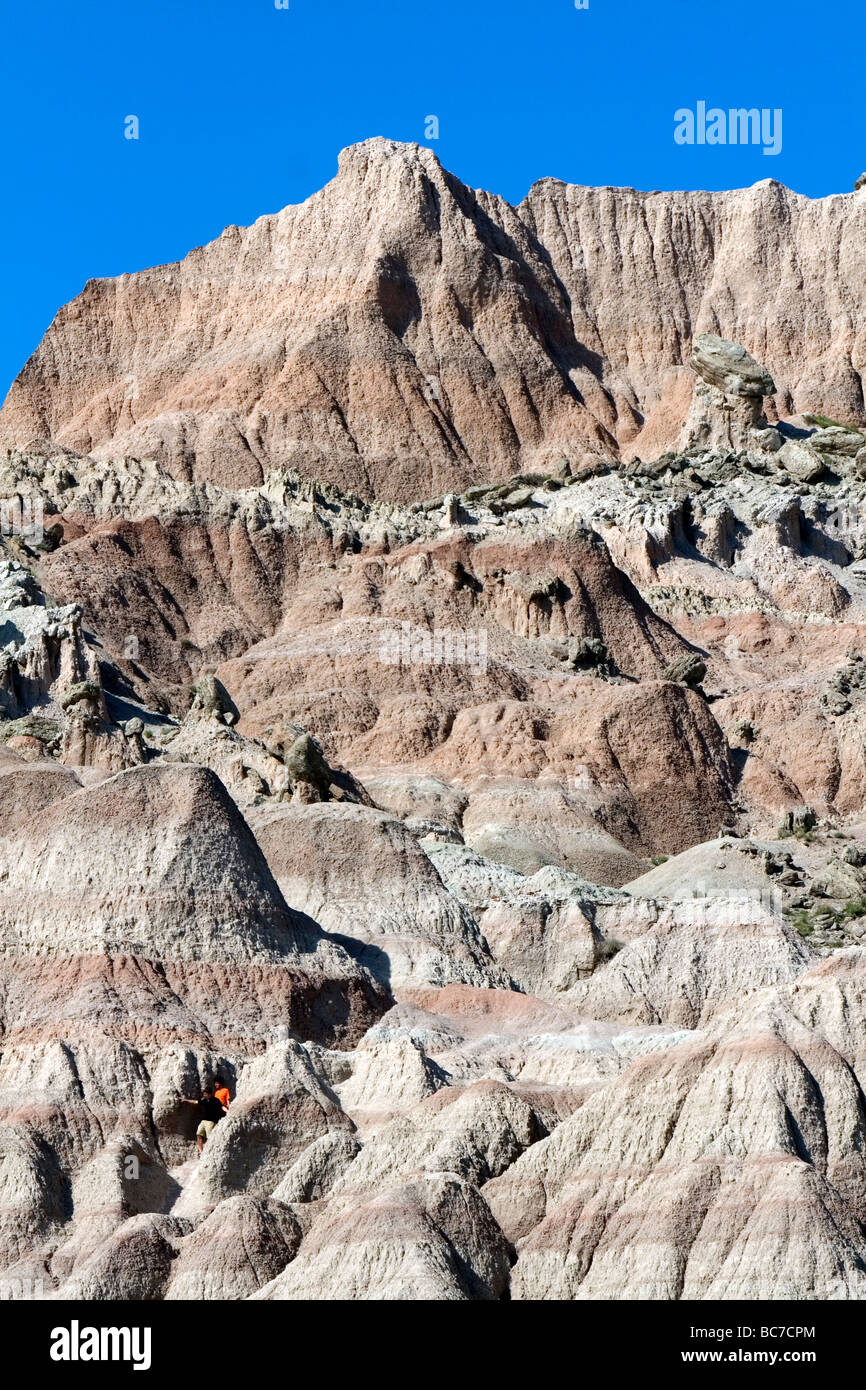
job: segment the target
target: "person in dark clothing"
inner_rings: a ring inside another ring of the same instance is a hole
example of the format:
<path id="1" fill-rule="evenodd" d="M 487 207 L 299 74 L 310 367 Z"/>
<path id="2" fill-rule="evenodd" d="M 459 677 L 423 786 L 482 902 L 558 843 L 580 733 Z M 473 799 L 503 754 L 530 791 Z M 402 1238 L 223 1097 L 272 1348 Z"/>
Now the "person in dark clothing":
<path id="1" fill-rule="evenodd" d="M 200 1155 L 215 1126 L 224 1116 L 227 1112 L 225 1107 L 214 1093 L 214 1089 L 212 1083 L 205 1083 L 202 1088 L 202 1095 L 199 1101 L 183 1098 L 185 1103 L 199 1105 L 200 1120 L 196 1133 L 196 1140 L 198 1151 Z"/>

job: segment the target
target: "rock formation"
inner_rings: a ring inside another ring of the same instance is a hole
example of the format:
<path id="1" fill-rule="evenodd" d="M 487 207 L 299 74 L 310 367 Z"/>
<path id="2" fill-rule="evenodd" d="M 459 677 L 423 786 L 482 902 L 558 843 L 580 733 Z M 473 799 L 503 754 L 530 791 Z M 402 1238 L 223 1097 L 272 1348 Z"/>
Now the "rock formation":
<path id="1" fill-rule="evenodd" d="M 680 444 L 684 451 L 694 448 L 732 449 L 736 450 L 760 447 L 771 450 L 782 446 L 781 436 L 769 428 L 763 412 L 763 399 L 776 394 L 776 387 L 770 375 L 740 346 L 709 334 L 698 334 L 694 340 L 690 364 L 697 376 L 691 408 Z"/>
<path id="2" fill-rule="evenodd" d="M 36 439 L 103 457 L 158 458 L 176 477 L 255 487 L 278 464 L 363 494 L 415 500 L 531 469 L 549 470 L 631 444 L 651 418 L 670 409 L 665 373 L 686 361 L 694 333 L 706 331 L 749 346 L 782 385 L 778 407 L 862 420 L 862 351 L 856 329 L 863 312 L 862 248 L 866 205 L 855 193 L 813 201 L 768 180 L 736 193 L 655 193 L 574 187 L 547 177 L 534 185 L 520 207 L 466 187 L 442 168 L 432 150 L 376 138 L 342 152 L 335 181 L 305 202 L 243 228 L 233 227 L 177 264 L 92 282 L 59 315 L 13 387 L 0 418 L 1 444 L 23 447 Z M 674 445 L 681 420 L 658 446 Z"/>
<path id="3" fill-rule="evenodd" d="M 812 202 L 769 182 L 732 194 L 648 194 L 537 183 L 519 209 L 459 184 L 429 152 L 377 140 L 344 152 L 336 181 L 303 205 L 225 234 L 177 265 L 91 284 L 57 318 L 0 412 L 0 490 L 44 524 L 0 540 L 0 1281 L 75 1300 L 863 1299 L 866 1131 L 866 448 L 862 394 L 863 192 Z M 198 1098 L 218 1074 L 233 1099 L 197 1155 Z"/>

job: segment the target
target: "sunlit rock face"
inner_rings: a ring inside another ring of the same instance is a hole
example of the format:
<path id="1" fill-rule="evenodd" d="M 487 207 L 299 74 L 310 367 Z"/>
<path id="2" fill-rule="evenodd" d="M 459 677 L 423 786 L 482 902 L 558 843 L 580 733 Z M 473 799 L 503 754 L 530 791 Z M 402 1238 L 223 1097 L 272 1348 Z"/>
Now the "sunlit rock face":
<path id="1" fill-rule="evenodd" d="M 684 420 L 672 370 L 687 364 L 694 335 L 703 331 L 745 346 L 779 385 L 773 407 L 781 413 L 811 409 L 842 420 L 862 419 L 862 353 L 857 326 L 865 311 L 862 266 L 866 204 L 854 194 L 811 201 L 770 180 L 730 193 L 648 193 L 540 180 L 517 208 L 489 193 L 469 189 L 444 170 L 431 150 L 377 138 L 343 151 L 336 178 L 306 202 L 226 232 L 177 263 L 112 279 L 94 280 L 61 312 L 13 386 L 0 418 L 0 441 L 13 446 L 43 439 L 85 453 L 160 459 L 178 479 L 206 479 L 232 487 L 255 485 L 280 464 L 363 495 L 414 500 L 515 474 L 632 446 L 645 458 L 642 429 L 657 452 L 675 444 Z"/>
<path id="2" fill-rule="evenodd" d="M 428 151 L 377 139 L 344 152 L 336 180 L 304 204 L 224 235 L 177 265 L 89 285 L 58 317 L 0 414 L 0 488 L 34 524 L 0 535 L 0 1279 L 5 1287 L 82 1300 L 863 1299 L 864 1289 L 866 991 L 866 437 L 862 430 L 863 193 L 811 202 L 769 182 L 738 193 L 649 194 L 539 182 L 518 209 L 460 185 Z M 219 1076 L 232 1102 L 197 1151 L 201 1095 Z"/>

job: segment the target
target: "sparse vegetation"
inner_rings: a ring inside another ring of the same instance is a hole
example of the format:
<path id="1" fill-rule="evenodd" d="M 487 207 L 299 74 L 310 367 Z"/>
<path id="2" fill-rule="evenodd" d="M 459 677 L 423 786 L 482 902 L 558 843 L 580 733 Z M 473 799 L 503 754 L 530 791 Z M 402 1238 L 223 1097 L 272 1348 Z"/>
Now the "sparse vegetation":
<path id="1" fill-rule="evenodd" d="M 614 958 L 624 948 L 625 943 L 615 937 L 611 937 L 605 939 L 596 946 L 596 957 L 598 962 L 605 962 Z"/>
<path id="2" fill-rule="evenodd" d="M 866 896 L 861 896 L 847 902 L 838 908 L 822 905 L 809 908 L 803 907 L 788 910 L 785 914 L 796 931 L 803 938 L 818 938 L 815 943 L 831 948 L 850 944 L 848 924 L 866 916 Z M 835 941 L 826 938 L 837 935 L 841 938 Z"/>
<path id="3" fill-rule="evenodd" d="M 838 428 L 860 432 L 860 427 L 856 425 L 847 424 L 826 416 L 817 414 L 804 414 L 803 418 L 806 423 L 821 429 Z"/>
<path id="4" fill-rule="evenodd" d="M 58 721 L 31 714 L 16 719 L 3 722 L 0 736 L 4 741 L 16 736 L 33 737 L 51 748 L 58 747 L 64 730 Z"/>

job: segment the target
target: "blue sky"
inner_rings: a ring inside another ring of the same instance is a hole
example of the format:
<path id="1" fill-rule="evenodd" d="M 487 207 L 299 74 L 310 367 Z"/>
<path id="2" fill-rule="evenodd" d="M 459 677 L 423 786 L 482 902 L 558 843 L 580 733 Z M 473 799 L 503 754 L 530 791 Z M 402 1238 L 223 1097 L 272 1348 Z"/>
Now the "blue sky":
<path id="1" fill-rule="evenodd" d="M 333 176 L 341 147 L 376 134 L 430 144 L 446 166 L 467 182 L 519 201 L 535 179 L 548 174 L 578 183 L 628 184 L 641 188 L 730 188 L 773 177 L 812 197 L 848 190 L 866 165 L 866 122 L 857 64 L 864 31 L 862 0 L 728 1 L 723 7 L 692 0 L 593 0 L 581 11 L 569 0 L 288 0 L 289 9 L 276 9 L 275 0 L 34 0 L 5 0 L 0 26 L 0 143 L 5 193 L 0 221 L 0 400 L 60 305 L 79 292 L 86 280 L 176 259 L 222 230 L 305 198 Z M 707 106 L 783 109 L 782 153 L 770 158 L 754 146 L 678 146 L 673 139 L 675 110 Z M 124 139 L 124 120 L 133 114 L 140 120 L 139 140 Z M 425 117 L 439 118 L 439 140 L 425 140 Z"/>

